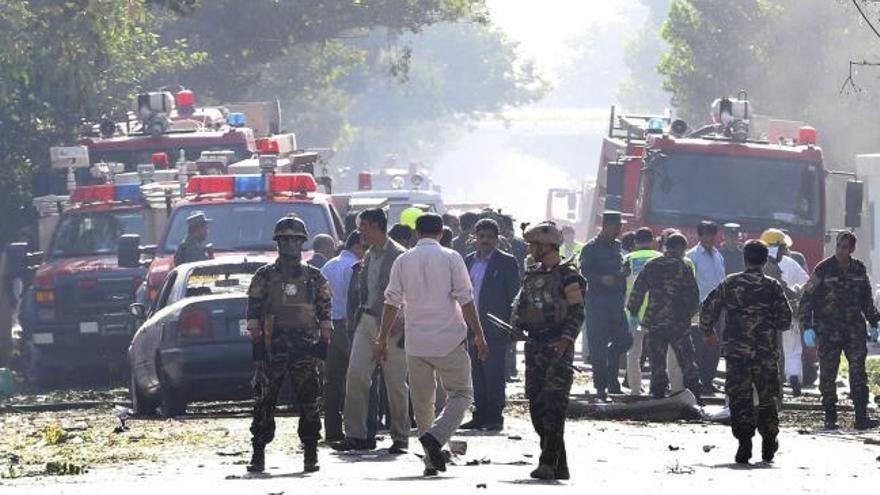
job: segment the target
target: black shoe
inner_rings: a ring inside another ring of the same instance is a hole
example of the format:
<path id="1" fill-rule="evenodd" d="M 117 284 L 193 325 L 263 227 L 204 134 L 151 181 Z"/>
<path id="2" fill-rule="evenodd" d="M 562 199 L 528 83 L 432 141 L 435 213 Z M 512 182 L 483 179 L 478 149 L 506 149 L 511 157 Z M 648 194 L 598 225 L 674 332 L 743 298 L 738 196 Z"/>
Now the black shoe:
<path id="1" fill-rule="evenodd" d="M 700 388 L 700 396 L 713 396 L 722 392 L 713 385 L 711 384 L 709 385 L 702 385 Z"/>
<path id="2" fill-rule="evenodd" d="M 608 400 L 608 395 L 605 389 L 596 389 L 595 395 L 599 400 L 604 402 Z"/>
<path id="3" fill-rule="evenodd" d="M 555 469 L 551 466 L 546 464 L 540 464 L 537 468 L 530 473 L 530 476 L 535 479 L 548 480 L 552 480 L 556 479 L 555 473 Z"/>
<path id="4" fill-rule="evenodd" d="M 665 389 L 661 391 L 656 391 L 651 394 L 654 400 L 655 399 L 664 399 L 666 395 Z"/>
<path id="5" fill-rule="evenodd" d="M 567 465 L 557 465 L 554 475 L 556 480 L 570 480 L 570 474 Z"/>
<path id="6" fill-rule="evenodd" d="M 392 445 L 388 449 L 389 454 L 396 455 L 403 454 L 407 453 L 408 449 L 408 443 L 403 441 L 397 440 L 398 441 L 393 441 Z"/>
<path id="7" fill-rule="evenodd" d="M 376 446 L 375 440 L 371 440 L 350 438 L 345 438 L 344 440 L 331 444 L 331 448 L 337 451 L 348 452 L 346 451 L 367 450 L 374 450 Z"/>
<path id="8" fill-rule="evenodd" d="M 751 458 L 752 454 L 752 441 L 749 437 L 748 439 L 739 439 L 739 447 L 736 454 L 735 459 L 736 463 L 741 464 L 747 464 Z"/>
<path id="9" fill-rule="evenodd" d="M 776 437 L 764 437 L 762 440 L 762 460 L 765 462 L 773 462 L 775 454 L 778 450 L 779 446 L 778 441 Z"/>
<path id="10" fill-rule="evenodd" d="M 317 441 L 314 442 L 308 442 L 304 444 L 304 471 L 308 473 L 319 471 L 317 448 Z"/>
<path id="11" fill-rule="evenodd" d="M 622 390 L 620 385 L 617 381 L 616 379 L 612 381 L 612 382 L 607 389 L 608 394 L 622 394 Z"/>
<path id="12" fill-rule="evenodd" d="M 502 431 L 504 427 L 503 422 L 488 422 L 483 425 L 481 429 L 487 431 L 497 432 L 498 431 Z"/>
<path id="13" fill-rule="evenodd" d="M 792 394 L 794 397 L 798 397 L 802 395 L 802 388 L 799 377 L 795 376 L 790 377 L 790 382 L 792 390 Z"/>
<path id="14" fill-rule="evenodd" d="M 857 410 L 856 415 L 854 427 L 857 430 L 862 431 L 878 427 L 878 421 L 868 418 L 867 412 L 861 412 Z"/>
<path id="15" fill-rule="evenodd" d="M 248 472 L 255 473 L 260 473 L 264 472 L 265 468 L 265 452 L 264 447 L 259 447 L 255 446 L 253 449 L 252 457 L 250 462 L 246 468 Z"/>
<path id="16" fill-rule="evenodd" d="M 430 467 L 425 467 L 423 472 L 423 476 L 437 476 L 439 472 L 435 469 Z"/>
<path id="17" fill-rule="evenodd" d="M 824 416 L 824 426 L 825 430 L 838 430 L 837 419 L 837 411 L 836 406 L 825 407 Z"/>
<path id="18" fill-rule="evenodd" d="M 441 449 L 441 446 L 437 440 L 429 433 L 425 433 L 418 439 L 423 447 L 426 456 L 431 466 L 438 471 L 442 472 L 446 472 L 446 460 Z"/>
<path id="19" fill-rule="evenodd" d="M 471 419 L 470 421 L 463 423 L 459 426 L 459 429 L 466 430 L 476 430 L 482 428 L 482 423 L 475 419 Z"/>

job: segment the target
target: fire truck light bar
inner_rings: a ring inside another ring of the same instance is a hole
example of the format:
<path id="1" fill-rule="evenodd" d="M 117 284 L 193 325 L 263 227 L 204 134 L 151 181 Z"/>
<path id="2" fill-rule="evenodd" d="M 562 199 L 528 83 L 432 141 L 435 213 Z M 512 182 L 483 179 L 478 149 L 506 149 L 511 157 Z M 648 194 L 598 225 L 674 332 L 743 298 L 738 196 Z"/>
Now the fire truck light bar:
<path id="1" fill-rule="evenodd" d="M 259 194 L 267 191 L 272 194 L 289 193 L 308 193 L 317 191 L 317 183 L 311 174 L 293 173 L 295 174 L 277 174 L 269 176 L 269 188 L 266 187 L 265 176 L 258 174 L 226 175 L 207 175 L 191 177 L 187 185 L 187 193 L 199 195 L 208 194 L 224 194 L 230 196 L 241 196 Z"/>
<path id="2" fill-rule="evenodd" d="M 142 192 L 138 184 L 128 184 L 122 185 L 105 184 L 101 185 L 83 186 L 74 189 L 71 195 L 71 201 L 80 203 L 93 202 L 128 201 L 139 201 L 143 199 Z"/>

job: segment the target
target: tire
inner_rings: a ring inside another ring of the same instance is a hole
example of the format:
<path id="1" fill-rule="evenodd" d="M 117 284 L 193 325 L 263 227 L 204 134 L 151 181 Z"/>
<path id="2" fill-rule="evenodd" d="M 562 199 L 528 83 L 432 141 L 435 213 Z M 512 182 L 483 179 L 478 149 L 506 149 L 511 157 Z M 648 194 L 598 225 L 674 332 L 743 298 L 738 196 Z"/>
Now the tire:
<path id="1" fill-rule="evenodd" d="M 160 411 L 163 417 L 168 418 L 172 418 L 184 415 L 186 411 L 186 401 L 180 391 L 174 389 L 166 375 L 160 371 Z"/>
<path id="2" fill-rule="evenodd" d="M 136 383 L 133 373 L 130 373 L 129 384 L 129 391 L 132 403 L 132 408 L 136 416 L 150 417 L 155 415 L 158 404 L 156 400 L 147 398 L 140 390 Z"/>

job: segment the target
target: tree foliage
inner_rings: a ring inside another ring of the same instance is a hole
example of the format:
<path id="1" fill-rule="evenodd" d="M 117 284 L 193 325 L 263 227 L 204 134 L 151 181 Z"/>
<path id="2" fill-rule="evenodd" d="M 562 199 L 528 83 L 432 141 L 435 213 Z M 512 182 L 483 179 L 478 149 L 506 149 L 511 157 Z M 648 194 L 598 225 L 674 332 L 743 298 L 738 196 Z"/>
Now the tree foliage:
<path id="1" fill-rule="evenodd" d="M 867 27 L 850 2 L 829 2 L 822 0 L 745 0 L 737 3 L 718 0 L 674 0 L 661 34 L 671 47 L 659 67 L 666 88 L 671 92 L 679 114 L 697 123 L 704 122 L 710 102 L 720 96 L 731 95 L 742 89 L 747 90 L 757 112 L 774 117 L 804 121 L 817 128 L 829 163 L 836 168 L 851 168 L 854 153 L 877 152 L 875 135 L 880 129 L 875 116 L 880 97 L 880 80 L 870 68 L 855 72 L 852 85 L 843 85 L 848 75 L 848 60 L 880 60 L 880 42 Z"/>
<path id="2" fill-rule="evenodd" d="M 34 168 L 48 165 L 48 146 L 71 142 L 78 135 L 83 120 L 118 111 L 139 84 L 158 71 L 172 69 L 185 62 L 196 65 L 201 57 L 185 55 L 185 40 L 169 45 L 163 45 L 155 34 L 157 20 L 142 0 L 72 0 L 61 2 L 49 0 L 34 0 L 27 2 L 4 0 L 0 2 L 0 95 L 0 150 L 0 212 L 0 241 L 4 241 L 22 226 L 23 215 L 16 214 L 29 200 L 31 175 Z"/>

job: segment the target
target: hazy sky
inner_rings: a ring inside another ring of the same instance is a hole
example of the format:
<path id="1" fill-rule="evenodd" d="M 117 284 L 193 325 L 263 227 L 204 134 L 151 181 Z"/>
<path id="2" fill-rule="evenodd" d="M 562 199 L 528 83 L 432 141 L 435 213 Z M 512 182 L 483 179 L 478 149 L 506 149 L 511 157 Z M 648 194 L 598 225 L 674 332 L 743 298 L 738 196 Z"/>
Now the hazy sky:
<path id="1" fill-rule="evenodd" d="M 524 56 L 534 59 L 540 66 L 551 74 L 555 68 L 564 63 L 571 54 L 571 48 L 566 42 L 584 32 L 586 28 L 595 23 L 607 22 L 620 14 L 623 7 L 613 0 L 486 0 L 493 22 L 514 40 L 519 42 L 521 52 Z"/>

